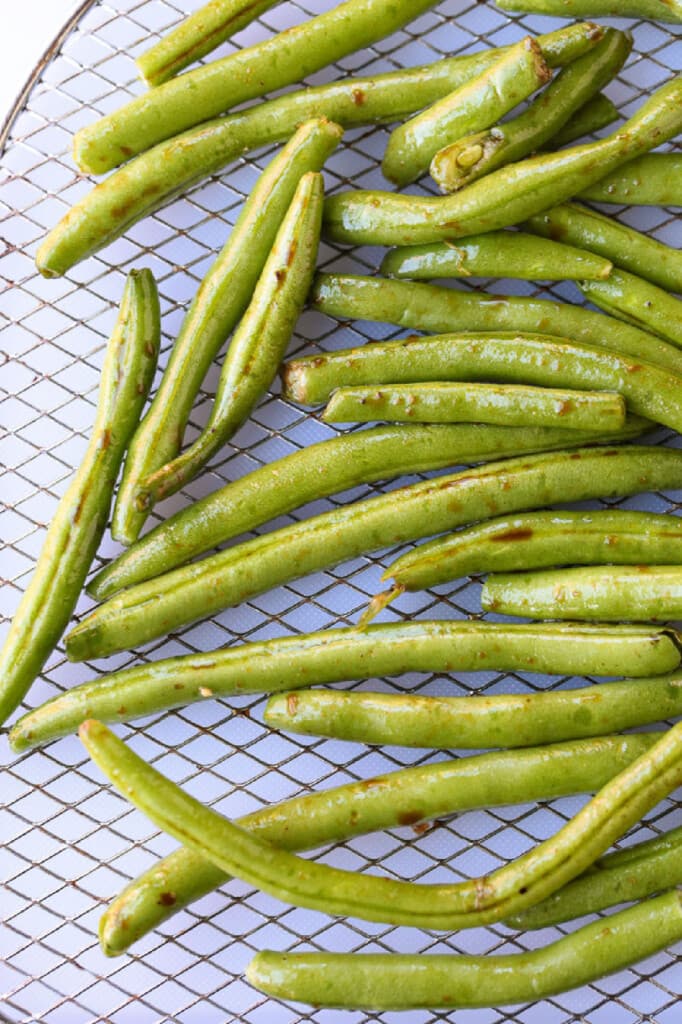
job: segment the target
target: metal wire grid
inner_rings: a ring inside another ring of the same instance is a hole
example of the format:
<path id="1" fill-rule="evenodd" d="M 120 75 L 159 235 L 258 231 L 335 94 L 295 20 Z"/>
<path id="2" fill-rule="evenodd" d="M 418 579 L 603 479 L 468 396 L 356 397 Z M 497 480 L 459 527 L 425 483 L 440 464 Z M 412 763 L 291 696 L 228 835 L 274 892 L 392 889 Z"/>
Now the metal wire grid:
<path id="1" fill-rule="evenodd" d="M 513 1011 L 386 1014 L 307 1012 L 259 996 L 241 980 L 251 953 L 261 948 L 425 952 L 510 952 L 548 943 L 560 929 L 518 936 L 501 926 L 446 936 L 340 919 L 287 907 L 235 881 L 178 915 L 122 958 L 106 961 L 95 942 L 97 921 L 104 906 L 126 881 L 174 846 L 105 786 L 73 737 L 17 760 L 2 746 L 0 977 L 0 1012 L 13 1022 L 149 1024 L 161 1021 L 262 1024 L 462 1021 L 466 1024 L 655 1021 L 660 1024 L 676 1021 L 682 974 L 673 950 L 585 989 Z M 91 186 L 75 174 L 69 155 L 72 132 L 140 90 L 130 57 L 195 5 L 157 0 L 87 1 L 25 89 L 7 131 L 0 187 L 3 367 L 0 377 L 0 536 L 3 546 L 0 610 L 7 622 L 28 579 L 48 521 L 86 444 L 93 415 L 101 356 L 129 266 L 151 266 L 160 284 L 166 354 L 188 303 L 271 150 L 252 156 L 158 212 L 59 281 L 44 281 L 34 272 L 33 255 L 46 229 Z M 339 743 L 270 733 L 261 722 L 262 701 L 247 697 L 208 702 L 120 729 L 135 750 L 194 794 L 231 818 L 291 795 L 441 758 L 444 754 Z M 135 661 L 354 622 L 378 584 L 384 557 L 366 557 L 288 585 L 143 649 L 94 664 L 68 665 L 60 647 L 29 695 L 27 706 L 34 706 L 64 687 Z M 433 882 L 489 871 L 554 832 L 584 801 L 574 798 L 465 815 L 427 829 L 398 829 L 338 845 L 322 857 L 334 865 Z M 310 83 L 413 64 L 504 42 L 557 26 L 547 18 L 507 18 L 491 4 L 446 0 L 401 33 L 310 78 Z M 333 429 L 282 400 L 275 387 L 207 474 L 158 509 L 160 517 L 260 465 L 333 434 Z M 627 114 L 648 90 L 682 67 L 682 45 L 662 26 L 635 25 L 636 53 L 609 92 Z M 452 678 L 417 673 L 365 685 L 434 694 L 520 691 L 583 681 L 490 673 Z M 358 129 L 327 165 L 327 187 L 383 187 L 378 165 L 387 134 L 383 129 Z M 406 595 L 383 613 L 384 619 L 478 616 L 478 582 L 462 581 L 440 593 Z M 338 347 L 400 333 L 375 324 L 338 325 L 310 310 L 301 319 L 290 351 Z M 235 40 L 243 46 L 331 6 L 331 0 L 281 4 Z M 346 251 L 322 244 L 321 266 L 363 273 L 376 270 L 378 253 L 369 249 Z M 676 225 L 671 211 L 622 210 L 623 218 L 674 245 Z M 316 502 L 255 532 L 265 532 L 328 508 L 397 486 L 362 486 L 328 501 Z M 626 842 L 676 826 L 682 819 L 676 800 L 666 800 Z M 190 439 L 205 423 L 218 369 L 215 365 L 191 420 Z M 673 496 L 655 495 L 608 504 L 677 511 Z M 574 285 L 558 284 L 546 293 L 579 302 Z M 530 285 L 496 281 L 499 292 L 531 293 Z M 118 550 L 107 535 L 100 554 L 103 562 Z"/>

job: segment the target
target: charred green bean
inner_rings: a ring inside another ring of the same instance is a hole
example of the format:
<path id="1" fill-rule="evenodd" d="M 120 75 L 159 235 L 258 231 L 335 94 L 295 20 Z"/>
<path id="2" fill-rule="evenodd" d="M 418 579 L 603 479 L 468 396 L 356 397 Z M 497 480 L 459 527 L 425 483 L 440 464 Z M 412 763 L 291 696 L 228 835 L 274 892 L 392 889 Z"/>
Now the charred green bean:
<path id="1" fill-rule="evenodd" d="M 578 511 L 538 511 L 500 518 L 481 523 L 411 551 L 394 562 L 384 573 L 384 577 L 393 579 L 396 585 L 407 590 L 425 589 L 471 574 L 518 571 L 581 564 L 682 564 L 682 519 L 671 515 L 622 510 Z"/>
<path id="2" fill-rule="evenodd" d="M 13 749 L 18 752 L 74 732 L 89 716 L 108 723 L 130 720 L 199 701 L 249 693 L 268 693 L 313 685 L 420 671 L 529 670 L 561 675 L 648 675 L 672 671 L 681 663 L 677 637 L 671 632 L 656 629 L 502 625 L 493 623 L 422 621 L 370 626 L 362 630 L 339 629 L 248 644 L 203 654 L 177 657 L 137 666 L 71 688 L 25 715 L 15 725 L 9 738 Z"/>
<path id="3" fill-rule="evenodd" d="M 150 270 L 131 271 L 126 282 L 117 322 L 108 344 L 103 366 L 95 421 L 90 441 L 82 461 L 60 502 L 46 535 L 33 576 L 21 599 L 0 654 L 0 725 L 12 713 L 23 698 L 57 643 L 77 603 L 84 581 L 108 520 L 112 492 L 128 442 L 136 426 L 154 374 L 160 341 L 159 306 L 155 282 Z"/>
<path id="4" fill-rule="evenodd" d="M 569 618 L 579 620 L 619 621 L 624 620 L 645 621 L 682 619 L 682 565 L 632 566 L 564 569 L 544 572 L 501 574 L 488 578 L 482 592 L 482 604 L 485 609 L 513 615 L 537 618 Z"/>
<path id="5" fill-rule="evenodd" d="M 447 423 L 471 422 L 516 425 L 551 425 L 559 421 L 564 428 L 581 430 L 616 429 L 625 423 L 625 403 L 620 395 L 594 391 L 577 391 L 510 385 L 447 383 L 381 385 L 377 387 L 341 387 L 333 392 L 322 418 L 330 423 L 363 422 L 376 420 L 408 422 Z"/>
<path id="6" fill-rule="evenodd" d="M 581 500 L 682 487 L 682 452 L 662 447 L 629 446 L 573 450 L 511 459 L 406 487 L 394 492 L 342 507 L 237 546 L 124 591 L 92 612 L 67 637 L 67 655 L 74 660 L 101 656 L 142 643 L 282 583 L 378 549 L 416 539 L 505 512 L 541 507 L 560 501 Z"/>
<path id="7" fill-rule="evenodd" d="M 391 323 L 407 328 L 436 333 L 455 331 L 512 331 L 547 334 L 605 348 L 659 365 L 682 375 L 682 356 L 677 348 L 647 333 L 613 318 L 572 305 L 534 298 L 479 294 L 421 283 L 351 275 L 318 274 L 311 295 L 311 303 L 323 313 L 343 320 L 358 319 Z"/>
<path id="8" fill-rule="evenodd" d="M 433 198 L 375 191 L 349 191 L 330 196 L 325 205 L 325 230 L 327 237 L 336 242 L 377 245 L 406 245 L 453 239 L 514 225 L 585 190 L 625 163 L 672 138 L 682 130 L 682 76 L 677 76 L 654 92 L 633 116 L 613 133 L 603 139 L 551 154 L 542 154 L 502 167 L 452 196 Z"/>
<path id="9" fill-rule="evenodd" d="M 591 201 L 629 205 L 682 206 L 682 154 L 675 152 L 670 153 L 653 153 L 640 156 L 608 174 L 602 179 L 581 191 L 580 197 Z"/>

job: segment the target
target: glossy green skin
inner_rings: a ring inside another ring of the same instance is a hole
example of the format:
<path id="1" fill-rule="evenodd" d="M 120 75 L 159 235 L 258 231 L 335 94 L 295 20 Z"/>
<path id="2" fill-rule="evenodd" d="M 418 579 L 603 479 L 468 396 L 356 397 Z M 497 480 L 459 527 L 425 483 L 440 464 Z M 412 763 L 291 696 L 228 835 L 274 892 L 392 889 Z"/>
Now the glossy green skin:
<path id="1" fill-rule="evenodd" d="M 150 498 L 140 493 L 140 486 L 147 477 L 177 456 L 194 402 L 211 363 L 247 308 L 300 180 L 306 172 L 319 170 L 340 140 L 342 129 L 326 120 L 314 120 L 305 123 L 264 171 L 247 201 L 226 243 L 201 283 L 185 317 L 153 401 L 135 433 L 128 452 L 113 514 L 112 535 L 123 544 L 131 544 L 137 537 L 148 515 Z"/>
<path id="2" fill-rule="evenodd" d="M 657 675 L 648 679 L 637 678 L 575 689 L 507 695 L 436 697 L 365 691 L 302 690 L 274 694 L 269 700 L 263 715 L 270 727 L 290 732 L 369 744 L 431 749 L 471 749 L 530 746 L 604 734 L 677 717 L 682 714 L 682 673 L 671 676 Z"/>
<path id="3" fill-rule="evenodd" d="M 507 385 L 448 383 L 382 385 L 378 387 L 340 388 L 332 394 L 322 418 L 330 423 L 363 422 L 375 420 L 438 423 L 456 423 L 467 422 L 518 425 L 550 426 L 559 422 L 566 428 L 582 430 L 617 429 L 625 423 L 625 404 L 620 395 L 598 392 L 586 392 Z"/>
<path id="4" fill-rule="evenodd" d="M 499 574 L 488 579 L 483 589 L 481 598 L 484 609 L 513 615 L 537 618 L 569 618 L 579 620 L 619 621 L 624 620 L 646 621 L 675 620 L 682 618 L 682 565 L 635 566 L 592 568 L 576 568 L 530 573 Z"/>
<path id="5" fill-rule="evenodd" d="M 682 75 L 658 89 L 629 120 L 604 139 L 551 154 L 541 154 L 503 167 L 452 196 L 433 198 L 375 191 L 348 191 L 331 196 L 325 203 L 325 235 L 333 241 L 353 244 L 392 245 L 418 244 L 461 237 L 514 225 L 585 190 L 620 166 L 677 135 L 682 129 Z"/>
<path id="6" fill-rule="evenodd" d="M 259 951 L 246 968 L 246 978 L 256 989 L 277 998 L 316 1006 L 380 1011 L 391 1010 L 494 1007 L 529 1002 L 577 988 L 636 963 L 682 939 L 682 911 L 679 892 L 672 892 L 610 916 L 606 927 L 601 919 L 543 948 L 523 953 L 495 955 L 287 953 Z"/>
<path id="7" fill-rule="evenodd" d="M 528 230 L 548 238 L 597 253 L 617 266 L 648 280 L 669 291 L 682 292 L 682 251 L 675 249 L 608 216 L 578 204 L 570 203 L 552 209 L 530 219 L 524 226 Z"/>
<path id="8" fill-rule="evenodd" d="M 378 830 L 416 824 L 467 810 L 494 807 L 596 791 L 661 737 L 660 732 L 612 737 L 608 736 L 516 751 L 501 751 L 399 770 L 389 774 L 306 795 L 264 808 L 238 820 L 237 824 L 283 848 L 297 852 Z M 197 853 L 182 846 L 132 881 L 109 906 L 100 921 L 100 941 L 105 955 L 116 956 L 175 913 L 230 880 L 228 875 Z"/>
<path id="9" fill-rule="evenodd" d="M 224 359 L 216 395 L 208 422 L 192 445 L 142 482 L 140 489 L 144 501 L 152 504 L 177 491 L 196 477 L 210 460 L 232 437 L 243 424 L 276 376 L 309 291 L 315 271 L 324 198 L 324 183 L 321 173 L 309 172 L 301 178 L 288 211 L 284 217 L 253 293 L 250 303 L 233 336 Z"/>
<path id="10" fill-rule="evenodd" d="M 632 447 L 580 449 L 510 459 L 406 487 L 384 495 L 345 506 L 237 546 L 124 591 L 101 606 L 79 623 L 66 639 L 68 658 L 77 661 L 129 648 L 242 601 L 279 584 L 378 549 L 428 536 L 486 517 L 566 501 L 613 496 L 682 487 L 682 452 L 661 447 Z"/>
<path id="11" fill-rule="evenodd" d="M 429 65 L 363 78 L 350 78 L 337 83 L 296 91 L 237 113 L 208 122 L 155 147 L 131 161 L 92 190 L 67 213 L 46 238 L 38 252 L 35 264 L 44 276 L 58 276 L 83 259 L 115 240 L 137 221 L 212 174 L 218 172 L 250 150 L 289 139 L 303 122 L 323 116 L 345 127 L 393 122 L 431 103 L 489 66 L 501 51 L 492 50 L 469 56 L 445 59 Z M 604 30 L 588 23 L 576 25 L 538 38 L 548 62 L 552 65 L 572 60 L 595 44 Z"/>
<path id="12" fill-rule="evenodd" d="M 79 735 L 92 759 L 125 797 L 136 805 L 153 823 L 227 872 L 283 901 L 336 915 L 347 915 L 369 921 L 450 930 L 494 922 L 537 903 L 583 871 L 617 839 L 682 781 L 682 726 L 672 728 L 659 741 L 604 786 L 588 804 L 552 838 L 535 847 L 521 857 L 484 877 L 452 884 L 424 885 L 346 871 L 304 859 L 274 846 L 203 806 L 137 756 L 102 724 L 91 720 L 80 727 Z"/>
<path id="13" fill-rule="evenodd" d="M 614 392 L 624 397 L 629 410 L 682 432 L 682 377 L 657 366 L 596 346 L 581 345 L 545 335 L 488 334 L 416 336 L 392 342 L 378 342 L 355 349 L 340 350 L 321 356 L 304 357 L 285 364 L 283 378 L 286 396 L 309 406 L 325 402 L 336 388 L 434 381 L 499 381 L 547 387 Z"/>
<path id="14" fill-rule="evenodd" d="M 578 564 L 668 564 L 672 561 L 682 564 L 682 519 L 672 515 L 620 510 L 602 510 L 591 512 L 562 511 L 527 513 L 484 522 L 408 552 L 386 570 L 384 578 L 392 578 L 397 586 L 410 590 L 426 589 L 471 574 L 526 570 Z"/>
<path id="15" fill-rule="evenodd" d="M 625 271 L 616 269 L 607 282 L 584 281 L 579 287 L 588 300 L 618 318 L 654 333 L 682 348 L 682 303 L 658 286 Z"/>
<path id="16" fill-rule="evenodd" d="M 548 148 L 559 148 L 611 124 L 619 119 L 619 113 L 614 103 L 603 94 L 599 93 L 571 116 L 565 124 L 551 139 Z"/>
<path id="17" fill-rule="evenodd" d="M 677 635 L 661 630 L 532 625 L 510 626 L 492 623 L 423 621 L 369 626 L 364 629 L 341 629 L 248 644 L 203 654 L 178 657 L 137 666 L 71 688 L 25 715 L 15 724 L 9 740 L 17 753 L 73 732 L 91 716 L 108 723 L 126 721 L 204 700 L 248 693 L 270 693 L 318 684 L 396 675 L 410 671 L 429 672 L 494 670 L 501 671 L 532 671 L 571 676 L 589 673 L 610 676 L 627 674 L 645 676 L 674 670 L 680 663 Z"/>
<path id="18" fill-rule="evenodd" d="M 550 79 L 552 73 L 544 61 L 539 45 L 529 36 L 512 47 L 484 72 L 397 128 L 390 135 L 383 158 L 382 169 L 384 176 L 395 185 L 402 186 L 414 181 L 427 171 L 433 157 L 453 140 L 493 125 Z"/>
<path id="19" fill-rule="evenodd" d="M 321 312 L 343 320 L 358 319 L 391 323 L 407 328 L 435 333 L 479 331 L 512 331 L 548 334 L 590 345 L 596 345 L 658 365 L 682 376 L 682 355 L 677 348 L 639 329 L 581 307 L 534 298 L 480 294 L 421 283 L 351 275 L 317 274 L 309 301 Z"/>
<path id="20" fill-rule="evenodd" d="M 159 305 L 155 281 L 150 270 L 129 272 L 122 299 L 118 319 L 108 345 L 103 364 L 96 416 L 89 444 L 82 461 L 60 502 L 48 528 L 33 576 L 19 603 L 0 654 L 0 725 L 20 703 L 56 645 L 73 612 L 108 519 L 113 489 L 128 442 L 136 426 L 154 375 L 160 340 Z"/>
<path id="21" fill-rule="evenodd" d="M 124 588 L 168 571 L 230 539 L 315 500 L 367 483 L 417 472 L 486 461 L 564 446 L 571 438 L 569 431 L 516 428 L 474 424 L 455 426 L 382 426 L 359 432 L 338 435 L 326 441 L 313 444 L 251 472 L 182 509 L 149 532 L 96 575 L 86 589 L 99 601 Z M 596 439 L 604 437 L 604 431 L 591 435 Z M 584 443 L 576 436 L 576 444 Z"/>
<path id="22" fill-rule="evenodd" d="M 682 24 L 682 3 L 678 0 L 497 0 L 498 6 L 505 10 L 552 15 L 562 17 L 599 17 L 612 16 L 648 19 L 675 24 Z"/>
<path id="23" fill-rule="evenodd" d="M 179 25 L 151 47 L 136 58 L 136 63 L 142 78 L 151 86 L 159 85 L 176 75 L 185 68 L 214 50 L 225 41 L 243 29 L 276 4 L 279 0 L 211 0 L 182 20 Z"/>
<path id="24" fill-rule="evenodd" d="M 635 159 L 607 175 L 601 180 L 580 193 L 581 198 L 597 202 L 630 205 L 682 206 L 682 155 L 677 152 L 660 154 L 656 153 L 648 154 Z"/>
<path id="25" fill-rule="evenodd" d="M 510 927 L 527 930 L 540 928 L 570 920 L 625 902 L 642 899 L 682 883 L 682 828 L 677 828 L 650 840 L 619 850 L 600 859 L 587 871 L 538 905 L 511 918 L 506 922 Z"/>
<path id="26" fill-rule="evenodd" d="M 515 231 L 496 231 L 462 239 L 455 244 L 439 242 L 418 246 L 401 247 L 389 251 L 382 261 L 380 272 L 388 278 L 423 280 L 438 278 L 465 278 L 470 276 L 516 278 L 531 280 L 583 280 L 607 278 L 613 268 L 610 261 L 575 247 Z"/>
<path id="27" fill-rule="evenodd" d="M 453 192 L 500 167 L 521 159 L 542 148 L 551 140 L 560 145 L 554 138 L 567 124 L 620 70 L 632 48 L 631 35 L 608 28 L 604 37 L 593 50 L 564 68 L 553 82 L 516 118 L 482 132 L 458 138 L 435 155 L 431 164 L 431 175 L 443 192 Z M 576 138 L 585 133 L 582 125 Z"/>
<path id="28" fill-rule="evenodd" d="M 346 56 L 391 34 L 433 6 L 434 0 L 346 0 L 332 9 L 293 28 L 186 73 L 132 100 L 123 107 L 79 130 L 74 137 L 73 154 L 79 168 L 86 173 L 102 173 L 152 146 L 243 103 L 298 81 Z"/>

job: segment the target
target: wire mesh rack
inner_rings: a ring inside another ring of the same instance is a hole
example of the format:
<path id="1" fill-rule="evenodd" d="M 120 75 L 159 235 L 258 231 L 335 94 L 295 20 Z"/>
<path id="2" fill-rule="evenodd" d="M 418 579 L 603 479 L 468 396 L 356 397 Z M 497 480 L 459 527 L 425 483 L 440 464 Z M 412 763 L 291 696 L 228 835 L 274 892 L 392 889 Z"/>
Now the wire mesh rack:
<path id="1" fill-rule="evenodd" d="M 161 1021 L 266 1024 L 460 1021 L 464 1024 L 561 1024 L 565 1022 L 678 1024 L 682 969 L 674 949 L 586 988 L 522 1008 L 443 1013 L 374 1014 L 305 1010 L 263 998 L 243 981 L 244 966 L 258 949 L 491 953 L 520 951 L 545 944 L 573 926 L 518 935 L 502 925 L 450 935 L 344 920 L 292 908 L 234 881 L 181 912 L 119 959 L 105 959 L 97 943 L 97 921 L 106 903 L 134 876 L 175 845 L 107 787 L 73 736 L 17 759 L 3 738 L 0 747 L 0 1016 L 11 1022 L 150 1024 Z M 91 185 L 75 172 L 69 153 L 73 132 L 141 91 L 132 58 L 199 2 L 162 0 L 85 0 L 26 85 L 5 128 L 0 191 L 2 373 L 0 377 L 0 521 L 3 633 L 28 580 L 48 522 L 85 447 L 93 416 L 101 359 L 128 268 L 148 265 L 159 282 L 163 319 L 162 367 L 186 306 L 273 148 L 247 157 L 129 230 L 124 237 L 58 280 L 43 281 L 34 270 L 34 253 L 45 232 Z M 384 748 L 273 733 L 263 724 L 261 699 L 210 700 L 118 729 L 138 753 L 193 794 L 231 818 L 293 795 L 447 757 L 446 753 Z M 31 708 L 68 686 L 134 662 L 355 622 L 374 592 L 390 550 L 284 586 L 137 651 L 94 663 L 70 665 L 59 647 L 24 705 Z M 333 865 L 427 882 L 453 880 L 493 869 L 554 832 L 583 804 L 583 797 L 469 813 L 420 829 L 403 828 L 354 839 L 316 856 Z M 445 0 L 398 34 L 311 77 L 308 84 L 415 64 L 506 42 L 559 25 L 548 18 L 506 16 L 491 3 Z M 157 509 L 156 520 L 259 466 L 335 433 L 332 428 L 283 400 L 276 386 L 203 476 Z M 608 91 L 626 115 L 634 110 L 647 92 L 682 67 L 682 42 L 659 24 L 612 21 L 634 29 L 636 51 Z M 418 673 L 360 685 L 427 694 L 495 693 L 580 685 L 583 680 L 488 672 L 452 677 Z M 326 188 L 383 186 L 379 163 L 388 133 L 370 128 L 353 130 L 326 167 Z M 479 581 L 474 578 L 436 592 L 406 595 L 382 613 L 383 619 L 480 617 Z M 375 323 L 339 324 L 308 310 L 300 319 L 290 352 L 318 351 L 400 334 Z M 332 6 L 331 0 L 281 3 L 220 51 L 242 47 Z M 319 263 L 325 268 L 371 274 L 379 264 L 376 249 L 340 249 L 323 242 Z M 624 220 L 674 245 L 680 239 L 672 211 L 643 208 L 618 211 Z M 366 485 L 282 517 L 257 534 L 397 485 Z M 480 282 L 472 286 L 504 293 L 541 294 L 579 303 L 579 291 L 568 282 L 544 290 L 516 281 Z M 637 841 L 682 823 L 675 797 L 665 801 L 624 842 Z M 187 431 L 191 440 L 206 421 L 219 368 L 211 370 Z M 658 494 L 610 504 L 677 512 L 676 496 Z M 98 555 L 100 565 L 119 550 L 107 534 Z M 83 597 L 78 615 L 91 606 Z"/>

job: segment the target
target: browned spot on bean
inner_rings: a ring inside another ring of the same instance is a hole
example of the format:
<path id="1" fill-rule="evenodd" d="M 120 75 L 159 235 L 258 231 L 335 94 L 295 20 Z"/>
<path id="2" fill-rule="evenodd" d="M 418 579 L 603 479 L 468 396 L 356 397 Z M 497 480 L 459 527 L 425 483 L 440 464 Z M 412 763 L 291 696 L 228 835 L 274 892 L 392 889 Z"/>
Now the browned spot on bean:
<path id="1" fill-rule="evenodd" d="M 516 528 L 505 531 L 502 533 L 491 538 L 495 542 L 501 542 L 527 540 L 533 536 L 534 532 L 532 528 Z"/>
<path id="2" fill-rule="evenodd" d="M 409 825 L 413 825 L 418 822 L 422 816 L 421 812 L 414 810 L 416 811 L 406 811 L 398 815 L 398 820 L 399 824 L 408 826 Z"/>
<path id="3" fill-rule="evenodd" d="M 364 90 L 358 88 L 352 89 L 352 97 L 353 103 L 357 106 L 361 106 L 365 103 L 366 99 L 366 94 Z"/>
<path id="4" fill-rule="evenodd" d="M 158 904 L 165 907 L 170 907 L 174 906 L 177 900 L 176 894 L 170 891 L 168 892 L 164 892 L 159 895 Z"/>

